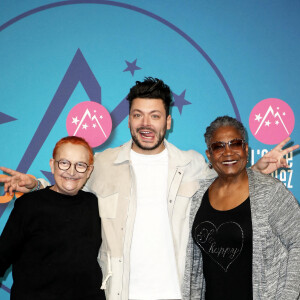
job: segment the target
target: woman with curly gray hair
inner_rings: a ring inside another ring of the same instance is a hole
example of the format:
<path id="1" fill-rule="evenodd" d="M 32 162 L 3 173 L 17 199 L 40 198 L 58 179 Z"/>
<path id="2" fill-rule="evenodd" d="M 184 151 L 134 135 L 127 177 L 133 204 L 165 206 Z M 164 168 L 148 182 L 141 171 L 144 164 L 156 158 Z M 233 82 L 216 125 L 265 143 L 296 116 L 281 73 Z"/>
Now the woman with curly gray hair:
<path id="1" fill-rule="evenodd" d="M 226 116 L 218 118 L 209 125 L 204 136 L 207 146 L 206 154 L 212 166 L 219 176 L 211 180 L 202 180 L 198 192 L 193 196 L 190 216 L 191 234 L 187 251 L 186 268 L 184 280 L 183 299 L 229 300 L 264 299 L 299 299 L 300 291 L 300 211 L 299 204 L 292 194 L 280 181 L 270 176 L 255 172 L 246 168 L 248 153 L 248 145 L 246 141 L 246 131 L 243 125 L 236 119 Z"/>

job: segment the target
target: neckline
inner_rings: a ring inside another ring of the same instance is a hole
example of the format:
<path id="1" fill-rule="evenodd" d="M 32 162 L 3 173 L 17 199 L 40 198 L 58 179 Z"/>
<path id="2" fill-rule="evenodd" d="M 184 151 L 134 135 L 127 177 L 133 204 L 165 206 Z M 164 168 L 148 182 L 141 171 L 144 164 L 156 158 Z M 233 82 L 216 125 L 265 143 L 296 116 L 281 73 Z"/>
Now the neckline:
<path id="1" fill-rule="evenodd" d="M 250 202 L 250 195 L 241 203 L 235 207 L 231 209 L 227 210 L 219 210 L 213 207 L 210 202 L 209 199 L 208 189 L 205 194 L 206 194 L 206 201 L 209 208 L 215 212 L 220 213 L 229 213 L 237 211 L 243 208 L 243 206 L 247 205 L 248 202 Z"/>
<path id="2" fill-rule="evenodd" d="M 131 161 L 133 158 L 134 160 L 143 161 L 153 161 L 160 160 L 167 157 L 168 156 L 168 152 L 166 147 L 164 150 L 159 153 L 155 154 L 149 154 L 149 155 L 138 153 L 131 149 L 130 153 L 131 157 Z"/>

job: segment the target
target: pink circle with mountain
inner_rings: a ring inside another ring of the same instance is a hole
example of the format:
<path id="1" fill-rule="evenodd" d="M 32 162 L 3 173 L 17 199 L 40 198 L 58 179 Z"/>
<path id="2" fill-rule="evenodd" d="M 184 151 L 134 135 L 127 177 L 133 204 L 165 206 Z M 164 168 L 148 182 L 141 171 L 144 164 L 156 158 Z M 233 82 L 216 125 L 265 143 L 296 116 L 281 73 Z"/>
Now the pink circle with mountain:
<path id="1" fill-rule="evenodd" d="M 102 144 L 107 140 L 110 135 L 112 128 L 112 120 L 110 115 L 106 108 L 100 104 L 96 102 L 90 101 L 86 101 L 78 104 L 71 109 L 67 117 L 66 123 L 67 131 L 70 136 L 78 136 L 83 138 L 89 143 L 91 147 L 96 147 Z"/>
<path id="2" fill-rule="evenodd" d="M 280 142 L 287 137 L 290 136 L 294 128 L 295 120 L 294 114 L 292 110 L 288 104 L 282 100 L 275 98 L 269 98 L 263 100 L 254 106 L 250 114 L 249 120 L 249 124 L 251 132 L 256 139 L 262 143 L 271 145 L 276 144 Z"/>

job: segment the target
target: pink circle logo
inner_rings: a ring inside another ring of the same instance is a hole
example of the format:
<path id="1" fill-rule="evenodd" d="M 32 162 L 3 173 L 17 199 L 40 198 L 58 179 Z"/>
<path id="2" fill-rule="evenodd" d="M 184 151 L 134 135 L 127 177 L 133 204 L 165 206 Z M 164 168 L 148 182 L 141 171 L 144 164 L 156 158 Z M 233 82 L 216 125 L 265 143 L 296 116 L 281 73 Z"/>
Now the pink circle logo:
<path id="1" fill-rule="evenodd" d="M 276 144 L 283 140 L 285 138 L 291 135 L 294 128 L 295 120 L 294 114 L 292 110 L 289 105 L 285 102 L 279 99 L 273 98 L 268 98 L 258 103 L 252 110 L 250 114 L 249 121 L 250 130 L 255 138 L 261 142 L 269 145 Z"/>
<path id="2" fill-rule="evenodd" d="M 96 147 L 102 144 L 107 140 L 110 135 L 112 128 L 112 122 L 111 117 L 108 111 L 100 104 L 96 102 L 89 101 L 85 101 L 78 104 L 72 108 L 67 117 L 66 123 L 67 131 L 70 136 L 78 136 L 83 138 L 89 143 L 91 147 Z"/>

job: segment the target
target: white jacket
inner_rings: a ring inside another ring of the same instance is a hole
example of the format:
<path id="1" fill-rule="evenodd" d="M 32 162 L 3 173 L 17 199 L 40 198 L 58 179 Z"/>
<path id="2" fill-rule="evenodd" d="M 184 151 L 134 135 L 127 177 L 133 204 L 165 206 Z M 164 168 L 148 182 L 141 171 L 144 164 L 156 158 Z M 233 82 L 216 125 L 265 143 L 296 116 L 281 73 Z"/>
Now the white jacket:
<path id="1" fill-rule="evenodd" d="M 127 300 L 129 291 L 130 261 L 130 250 L 136 211 L 136 188 L 130 160 L 131 140 L 120 147 L 108 149 L 100 153 L 95 154 L 94 170 L 84 189 L 92 191 L 98 196 L 99 210 L 102 221 L 102 244 L 99 257 L 104 279 L 101 287 L 105 289 L 107 300 Z M 168 151 L 169 159 L 168 186 L 168 211 L 170 224 L 172 232 L 179 280 L 181 286 L 183 279 L 186 249 L 189 235 L 189 217 L 191 198 L 196 192 L 199 186 L 198 180 L 215 176 L 215 172 L 208 168 L 203 156 L 195 151 L 182 151 L 165 140 L 165 145 Z M 151 288 L 151 282 L 148 287 Z"/>

